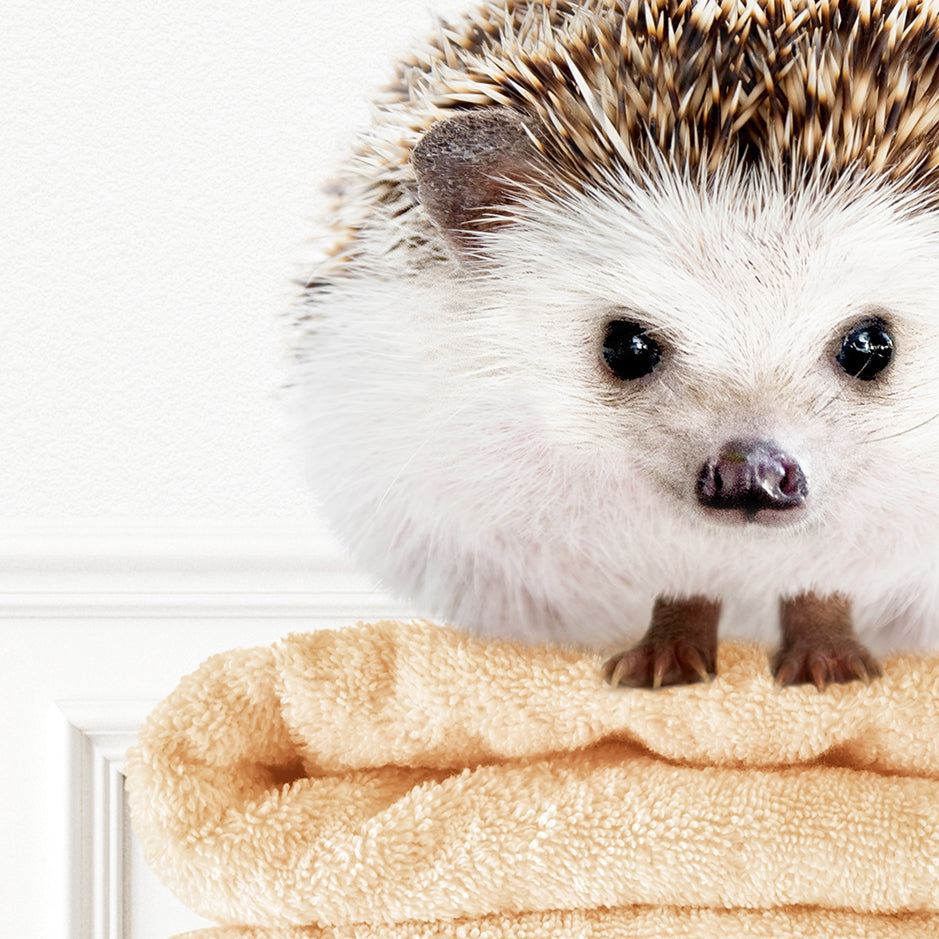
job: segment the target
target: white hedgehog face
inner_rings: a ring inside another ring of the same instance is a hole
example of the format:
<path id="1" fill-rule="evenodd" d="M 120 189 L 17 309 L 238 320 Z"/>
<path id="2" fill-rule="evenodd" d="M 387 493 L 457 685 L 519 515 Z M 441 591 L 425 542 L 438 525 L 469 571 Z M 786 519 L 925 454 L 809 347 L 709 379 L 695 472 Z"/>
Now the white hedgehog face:
<path id="1" fill-rule="evenodd" d="M 714 525 L 758 523 L 757 528 L 846 524 L 859 532 L 889 523 L 897 512 L 919 511 L 939 485 L 939 377 L 931 351 L 939 348 L 939 218 L 910 214 L 884 190 L 816 185 L 792 186 L 742 173 L 707 187 L 673 178 L 641 185 L 617 180 L 614 194 L 571 194 L 562 205 L 535 197 L 507 210 L 507 221 L 466 242 L 483 256 L 464 262 L 474 283 L 460 347 L 482 349 L 470 368 L 514 375 L 516 400 L 525 401 L 545 443 L 615 473 L 617 464 L 628 464 L 682 517 Z"/>

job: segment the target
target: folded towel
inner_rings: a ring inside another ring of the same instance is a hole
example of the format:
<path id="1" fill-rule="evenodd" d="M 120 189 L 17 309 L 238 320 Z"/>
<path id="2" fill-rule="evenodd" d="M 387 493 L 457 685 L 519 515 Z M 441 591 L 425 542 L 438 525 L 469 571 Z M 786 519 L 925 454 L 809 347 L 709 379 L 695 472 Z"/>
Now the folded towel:
<path id="1" fill-rule="evenodd" d="M 134 827 L 154 872 L 192 909 L 221 926 L 188 934 L 194 939 L 381 939 L 683 936 L 850 937 L 939 936 L 939 656 L 900 656 L 887 661 L 883 678 L 868 685 L 776 688 L 763 651 L 753 645 L 721 644 L 718 678 L 707 684 L 651 691 L 608 688 L 600 676 L 600 658 L 581 652 L 479 639 L 425 622 L 386 623 L 288 637 L 272 647 L 228 652 L 209 659 L 152 712 L 125 764 Z"/>

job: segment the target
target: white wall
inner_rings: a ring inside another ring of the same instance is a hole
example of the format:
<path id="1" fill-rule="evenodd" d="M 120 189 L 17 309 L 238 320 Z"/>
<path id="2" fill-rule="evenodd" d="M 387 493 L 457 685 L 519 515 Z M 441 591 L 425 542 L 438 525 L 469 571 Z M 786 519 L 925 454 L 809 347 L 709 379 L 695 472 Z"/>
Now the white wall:
<path id="1" fill-rule="evenodd" d="M 171 0 L 119 3 L 9 0 L 4 4 L 0 88 L 4 97 L 0 167 L 3 288 L 0 297 L 0 519 L 113 517 L 294 518 L 309 511 L 309 500 L 283 446 L 276 394 L 281 378 L 282 338 L 275 321 L 296 295 L 291 279 L 307 270 L 321 186 L 350 142 L 352 129 L 367 120 L 367 95 L 390 75 L 393 56 L 432 26 L 425 0 L 389 3 L 382 0 Z"/>
<path id="2" fill-rule="evenodd" d="M 389 76 L 392 57 L 431 28 L 430 8 L 460 8 L 453 0 L 221 0 L 102 3 L 98 0 L 7 1 L 3 6 L 0 96 L 0 662 L 4 771 L 0 778 L 0 936 L 43 937 L 62 933 L 74 872 L 66 869 L 65 818 L 57 701 L 157 700 L 206 655 L 232 645 L 273 640 L 283 632 L 401 611 L 354 574 L 316 530 L 312 504 L 287 443 L 276 392 L 285 374 L 278 323 L 312 257 L 320 186 L 350 144 L 353 128 L 367 120 L 367 94 Z M 159 928 L 127 920 L 125 935 L 157 936 Z M 116 936 L 96 913 L 95 937 Z"/>

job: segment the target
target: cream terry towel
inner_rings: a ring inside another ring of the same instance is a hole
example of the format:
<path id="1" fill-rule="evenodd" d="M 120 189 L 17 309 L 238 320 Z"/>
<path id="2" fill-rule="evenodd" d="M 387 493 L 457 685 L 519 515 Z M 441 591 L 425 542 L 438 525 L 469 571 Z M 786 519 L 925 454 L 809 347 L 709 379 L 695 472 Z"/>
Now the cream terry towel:
<path id="1" fill-rule="evenodd" d="M 522 939 L 530 937 L 884 937 L 939 936 L 939 657 L 905 656 L 887 661 L 883 680 L 828 688 L 775 688 L 762 650 L 738 644 L 721 645 L 718 678 L 709 684 L 656 691 L 609 689 L 600 676 L 600 658 L 585 653 L 476 639 L 426 622 L 386 623 L 289 637 L 272 647 L 228 652 L 208 660 L 153 711 L 125 765 L 135 830 L 156 873 L 191 908 L 222 926 L 189 934 L 194 939 Z"/>

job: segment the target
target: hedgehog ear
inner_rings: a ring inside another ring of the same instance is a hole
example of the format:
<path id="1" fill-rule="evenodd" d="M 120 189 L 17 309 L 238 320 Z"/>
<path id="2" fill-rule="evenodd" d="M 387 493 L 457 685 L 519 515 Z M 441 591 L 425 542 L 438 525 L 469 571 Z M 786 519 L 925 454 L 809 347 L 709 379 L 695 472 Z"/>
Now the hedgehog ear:
<path id="1" fill-rule="evenodd" d="M 509 220 L 493 214 L 493 210 L 510 205 L 547 178 L 544 160 L 519 115 L 509 110 L 488 109 L 464 112 L 436 123 L 419 141 L 412 154 L 412 163 L 418 183 L 418 197 L 428 214 L 446 238 L 462 253 L 471 253 L 475 245 L 474 234 L 506 225 Z"/>

